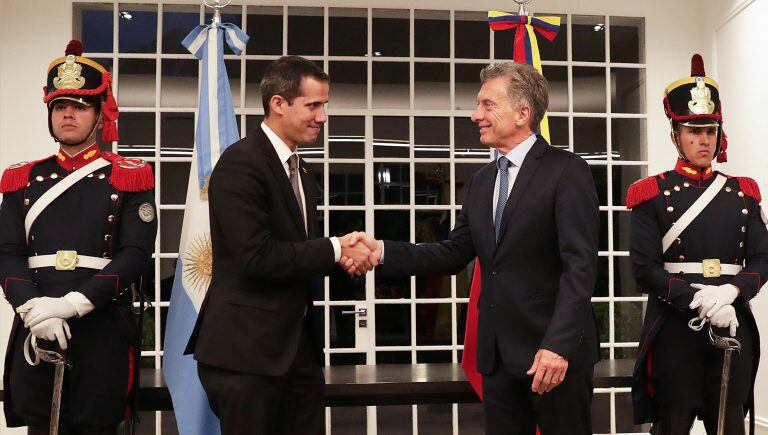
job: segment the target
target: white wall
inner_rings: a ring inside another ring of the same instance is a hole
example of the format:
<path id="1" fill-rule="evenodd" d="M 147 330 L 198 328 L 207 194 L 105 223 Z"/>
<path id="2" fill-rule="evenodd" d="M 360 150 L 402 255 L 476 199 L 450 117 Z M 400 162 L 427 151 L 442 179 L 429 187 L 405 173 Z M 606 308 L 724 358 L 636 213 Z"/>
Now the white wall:
<path id="1" fill-rule="evenodd" d="M 61 54 L 72 33 L 72 0 L 28 0 L 24 1 L 0 0 L 0 168 L 18 161 L 39 158 L 55 150 L 46 128 L 46 112 L 41 100 L 46 68 L 50 61 Z M 648 157 L 652 174 L 672 167 L 676 154 L 668 139 L 668 125 L 661 109 L 661 94 L 666 84 L 688 73 L 690 54 L 700 52 L 709 65 L 713 56 L 713 40 L 740 39 L 739 35 L 731 36 L 729 25 L 713 34 L 714 26 L 695 23 L 715 21 L 698 0 L 649 0 L 642 2 L 606 0 L 592 0 L 588 2 L 574 2 L 570 0 L 536 0 L 528 9 L 537 12 L 633 16 L 646 18 L 646 98 L 648 102 Z M 297 0 L 281 1 L 253 1 L 259 5 L 280 4 L 310 6 L 359 7 L 439 9 L 447 8 L 484 10 L 495 9 L 514 11 L 513 3 L 507 0 L 478 0 L 468 3 L 463 0 Z M 734 120 L 727 123 L 733 144 L 732 159 L 746 156 L 740 151 L 748 149 L 739 142 L 748 143 L 742 125 Z M 3 354 L 11 316 L 6 304 L 0 303 L 0 353 Z M 719 78 L 724 89 L 736 88 L 737 68 L 722 68 L 728 83 Z M 753 164 L 752 168 L 734 166 L 738 171 L 754 175 L 758 173 L 758 162 L 742 158 L 743 164 Z M 759 8 L 756 1 L 749 9 L 761 9 L 765 18 L 765 1 Z M 758 32 L 763 26 L 758 24 L 742 31 Z M 729 102 L 726 109 L 730 112 L 738 110 L 735 102 Z M 718 8 L 729 1 L 709 0 Z M 197 3 L 193 0 L 184 1 L 173 0 L 165 3 Z M 762 416 L 768 416 L 766 405 L 761 408 Z M 756 139 L 752 139 L 751 146 L 757 151 Z M 762 306 L 761 312 L 768 314 L 768 307 Z M 737 65 L 746 65 L 745 57 Z M 764 390 L 768 380 L 763 377 Z M 684 20 L 691 25 L 679 25 Z"/>
<path id="2" fill-rule="evenodd" d="M 729 162 L 723 166 L 724 172 L 737 175 L 747 175 L 756 179 L 760 185 L 766 205 L 768 198 L 768 150 L 760 131 L 765 119 L 760 108 L 768 98 L 764 77 L 768 68 L 768 60 L 761 54 L 768 43 L 768 34 L 764 26 L 768 18 L 768 2 L 757 0 L 710 0 L 708 27 L 713 29 L 712 41 L 713 51 L 716 57 L 715 69 L 711 74 L 719 82 L 724 104 L 724 127 L 729 139 Z M 763 358 L 756 385 L 756 420 L 759 434 L 768 435 L 768 364 L 765 359 L 768 354 L 768 287 L 764 286 L 760 296 L 753 301 L 753 308 L 759 329 L 763 334 L 761 347 Z"/>

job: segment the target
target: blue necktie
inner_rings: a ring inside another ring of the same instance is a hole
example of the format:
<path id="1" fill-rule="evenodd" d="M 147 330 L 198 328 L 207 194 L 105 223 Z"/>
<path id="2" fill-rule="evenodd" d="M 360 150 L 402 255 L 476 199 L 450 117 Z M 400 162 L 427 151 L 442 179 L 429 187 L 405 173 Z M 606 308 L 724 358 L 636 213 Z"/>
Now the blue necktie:
<path id="1" fill-rule="evenodd" d="M 501 156 L 497 161 L 499 182 L 499 192 L 495 212 L 495 231 L 496 241 L 498 242 L 503 212 L 508 198 L 509 180 L 509 168 L 511 163 L 505 156 Z"/>

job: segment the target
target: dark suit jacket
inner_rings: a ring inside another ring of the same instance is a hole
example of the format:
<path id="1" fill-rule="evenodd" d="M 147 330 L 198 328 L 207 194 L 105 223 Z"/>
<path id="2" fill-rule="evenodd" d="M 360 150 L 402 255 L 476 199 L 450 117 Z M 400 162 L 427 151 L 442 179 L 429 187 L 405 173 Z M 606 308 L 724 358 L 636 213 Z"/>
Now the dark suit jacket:
<path id="1" fill-rule="evenodd" d="M 504 365 L 515 375 L 524 376 L 539 348 L 545 348 L 569 359 L 571 367 L 592 364 L 598 360 L 598 340 L 590 299 L 595 285 L 598 248 L 599 212 L 597 196 L 591 172 L 586 162 L 574 154 L 550 146 L 540 136 L 524 159 L 503 212 L 499 243 L 495 239 L 493 217 L 494 208 L 493 193 L 498 170 L 495 161 L 480 169 L 472 179 L 461 211 L 447 241 L 415 245 L 402 242 L 385 242 L 384 259 L 380 271 L 387 275 L 428 275 L 457 273 L 478 255 L 482 266 L 482 292 L 479 305 L 477 366 L 480 373 L 489 374 L 494 370 L 497 348 Z"/>
<path id="2" fill-rule="evenodd" d="M 289 180 L 273 146 L 261 128 L 257 128 L 252 134 L 230 146 L 218 160 L 209 182 L 209 206 L 213 254 L 213 271 L 212 280 L 187 347 L 187 353 L 193 352 L 197 361 L 220 368 L 249 373 L 274 376 L 285 374 L 294 359 L 298 347 L 302 324 L 312 325 L 312 321 L 304 322 L 305 311 L 312 316 L 310 291 L 319 276 L 330 273 L 335 265 L 332 243 L 327 238 L 315 238 L 322 234 L 317 217 L 317 184 L 307 164 L 301 160 L 299 170 L 305 197 L 309 231 L 307 235 Z"/>

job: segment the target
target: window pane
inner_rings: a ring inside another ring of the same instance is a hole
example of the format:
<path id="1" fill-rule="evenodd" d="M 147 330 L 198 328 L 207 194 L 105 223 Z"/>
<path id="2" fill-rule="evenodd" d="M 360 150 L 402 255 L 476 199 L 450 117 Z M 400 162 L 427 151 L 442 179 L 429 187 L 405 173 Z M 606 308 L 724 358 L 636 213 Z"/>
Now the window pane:
<path id="1" fill-rule="evenodd" d="M 647 141 L 646 136 L 646 119 L 615 118 L 611 120 L 612 150 L 612 159 L 617 160 L 640 161 L 646 159 L 646 145 Z"/>
<path id="2" fill-rule="evenodd" d="M 430 205 L 446 205 L 450 203 L 450 167 L 449 163 L 416 163 L 414 166 L 415 188 L 415 204 Z"/>
<path id="3" fill-rule="evenodd" d="M 389 109 L 396 108 L 410 108 L 410 103 L 409 83 L 410 75 L 409 64 L 401 62 L 373 62 L 373 108 L 385 108 Z"/>
<path id="4" fill-rule="evenodd" d="M 594 297 L 608 297 L 609 281 L 609 268 L 608 270 L 609 257 L 599 256 L 597 262 L 598 268 L 596 278 L 595 287 L 593 293 Z M 607 220 L 606 222 L 607 213 L 601 211 L 600 215 L 601 219 L 601 243 L 607 244 L 604 239 L 607 238 Z M 601 246 L 601 250 L 605 249 Z"/>
<path id="5" fill-rule="evenodd" d="M 120 11 L 119 30 L 119 52 L 124 53 L 157 53 L 157 6 L 144 4 L 121 4 L 118 6 Z"/>
<path id="6" fill-rule="evenodd" d="M 344 62 L 334 61 L 329 63 L 329 73 L 332 83 L 330 87 L 330 93 L 328 107 L 333 108 L 352 108 L 363 109 L 367 108 L 367 62 Z"/>
<path id="7" fill-rule="evenodd" d="M 120 137 L 120 141 L 118 145 L 118 153 L 133 156 L 149 156 L 151 157 L 155 155 L 155 113 L 123 112 L 120 116 L 118 123 Z"/>
<path id="8" fill-rule="evenodd" d="M 479 139 L 479 130 L 476 124 L 469 118 L 462 118 L 456 117 L 454 120 L 454 146 L 456 158 L 486 158 L 490 159 L 490 151 L 488 146 L 481 143 Z"/>
<path id="9" fill-rule="evenodd" d="M 329 292 L 331 300 L 365 300 L 365 276 L 353 279 L 345 272 L 340 268 L 335 268 L 330 277 Z M 342 236 L 354 231 L 365 231 L 365 211 L 361 210 L 331 210 L 329 213 L 329 234 L 333 236 Z M 354 337 L 354 326 L 355 316 L 347 315 L 342 316 L 339 312 L 335 320 L 349 322 L 346 330 L 352 330 L 351 336 Z M 354 346 L 354 341 L 351 345 L 347 344 L 338 347 L 350 347 Z M 348 307 L 343 310 L 350 310 L 355 308 Z"/>
<path id="10" fill-rule="evenodd" d="M 410 304 L 378 304 L 375 306 L 376 324 L 376 346 L 396 346 L 411 345 L 410 333 L 411 327 Z"/>
<path id="11" fill-rule="evenodd" d="M 451 345 L 451 303 L 426 303 L 426 304 L 416 304 L 416 319 L 417 345 L 429 346 L 434 345 Z M 435 277 L 433 281 L 448 279 L 450 277 Z M 450 350 L 448 353 L 448 361 L 443 362 L 450 362 Z M 448 286 L 450 289 L 450 280 Z"/>
<path id="12" fill-rule="evenodd" d="M 372 13 L 373 19 L 372 48 L 374 56 L 378 52 L 380 56 L 395 57 L 405 57 L 409 56 L 410 50 L 410 37 L 409 10 L 373 9 Z"/>
<path id="13" fill-rule="evenodd" d="M 200 23 L 200 7 L 196 5 L 164 5 L 163 10 L 163 28 L 162 53 L 179 53 L 188 54 L 189 52 L 182 44 L 183 39 Z"/>
<path id="14" fill-rule="evenodd" d="M 260 83 L 264 73 L 268 65 L 274 61 L 270 60 L 246 60 L 246 78 L 245 82 L 246 90 L 246 107 L 261 109 L 263 109 L 262 96 L 260 87 Z"/>
<path id="15" fill-rule="evenodd" d="M 573 67 L 573 110 L 576 112 L 582 112 L 603 113 L 606 111 L 605 82 L 605 68 L 577 67 Z"/>
<path id="16" fill-rule="evenodd" d="M 616 251 L 629 251 L 630 241 L 631 211 L 619 211 L 613 213 L 613 249 Z"/>
<path id="17" fill-rule="evenodd" d="M 617 296 L 642 296 L 637 287 L 632 269 L 631 260 L 629 256 L 616 256 L 614 259 L 614 284 L 615 282 L 614 293 Z"/>
<path id="18" fill-rule="evenodd" d="M 456 163 L 455 166 L 456 173 L 455 178 L 455 185 L 456 193 L 455 191 L 456 204 L 463 204 L 467 188 L 472 178 L 477 171 L 485 165 L 481 163 Z"/>
<path id="19" fill-rule="evenodd" d="M 447 63 L 415 63 L 414 103 L 415 109 L 450 109 L 450 65 Z"/>
<path id="20" fill-rule="evenodd" d="M 377 433 L 384 434 L 409 434 L 413 433 L 413 429 L 412 406 L 408 405 L 404 406 L 377 406 L 377 419 L 378 429 Z M 365 433 L 365 431 L 359 433 Z"/>
<path id="21" fill-rule="evenodd" d="M 123 107 L 132 106 L 151 107 L 155 107 L 155 90 L 156 68 L 156 61 L 149 59 L 119 59 L 119 68 L 118 106 Z"/>
<path id="22" fill-rule="evenodd" d="M 614 113 L 645 113 L 646 108 L 645 89 L 645 70 L 632 68 L 612 68 L 610 73 L 611 75 L 611 111 Z"/>
<path id="23" fill-rule="evenodd" d="M 331 429 L 332 433 L 365 433 L 367 425 L 367 407 L 331 407 Z"/>
<path id="24" fill-rule="evenodd" d="M 480 72 L 485 65 L 483 64 L 455 64 L 455 110 L 473 110 L 476 106 L 478 92 L 480 88 Z"/>
<path id="25" fill-rule="evenodd" d="M 572 35 L 573 39 L 572 50 L 573 61 L 588 61 L 605 62 L 605 18 L 602 16 L 589 16 L 573 15 Z"/>
<path id="26" fill-rule="evenodd" d="M 549 100 L 549 104 L 548 111 L 553 112 L 568 112 L 568 86 L 567 67 L 561 66 L 542 66 L 543 76 L 548 80 Z"/>
<path id="27" fill-rule="evenodd" d="M 332 158 L 365 158 L 365 118 L 361 116 L 360 117 L 346 116 L 334 116 L 329 119 L 328 125 L 329 131 L 329 156 Z"/>
<path id="28" fill-rule="evenodd" d="M 365 56 L 367 52 L 367 9 L 351 9 L 329 8 L 329 55 L 334 56 Z"/>
<path id="29" fill-rule="evenodd" d="M 233 105 L 236 108 L 240 107 L 241 95 L 240 97 L 241 75 L 241 60 L 224 60 L 227 74 L 229 79 Z"/>
<path id="30" fill-rule="evenodd" d="M 486 14 L 482 12 L 474 12 L 456 11 L 454 17 L 455 34 L 454 38 L 456 58 L 474 58 L 487 59 L 490 57 L 489 48 L 489 39 L 490 31 L 486 19 Z"/>
<path id="31" fill-rule="evenodd" d="M 409 164 L 405 163 L 376 163 L 374 166 L 374 204 L 410 204 L 410 183 Z"/>
<path id="32" fill-rule="evenodd" d="M 607 173 L 606 166 L 602 165 L 590 165 L 590 169 L 592 173 L 596 188 L 598 196 L 599 205 L 607 205 Z"/>
<path id="33" fill-rule="evenodd" d="M 574 127 L 574 152 L 586 159 L 593 160 L 606 160 L 607 141 L 606 138 L 607 133 L 606 118 L 581 118 L 573 117 Z"/>
<path id="34" fill-rule="evenodd" d="M 548 116 L 549 127 L 550 131 L 550 139 L 551 145 L 568 150 L 569 144 L 568 119 L 567 117 L 558 117 Z"/>
<path id="35" fill-rule="evenodd" d="M 409 211 L 405 210 L 398 210 L 394 211 L 384 210 L 375 210 L 374 215 L 375 237 L 379 239 L 403 241 L 410 241 Z M 381 299 L 410 298 L 410 286 L 411 278 L 407 276 L 393 277 L 385 277 L 377 272 L 375 275 L 375 297 Z"/>
<path id="36" fill-rule="evenodd" d="M 364 164 L 338 164 L 329 164 L 329 201 L 330 205 L 364 205 Z"/>
<path id="37" fill-rule="evenodd" d="M 171 253 L 174 252 L 178 252 L 180 240 L 180 236 L 184 211 L 182 210 L 160 210 L 160 238 L 161 252 Z"/>
<path id="38" fill-rule="evenodd" d="M 194 134 L 195 130 L 194 113 L 172 113 L 161 113 L 161 155 L 164 157 L 192 157 L 192 151 L 194 143 Z"/>
<path id="39" fill-rule="evenodd" d="M 161 177 L 160 202 L 163 204 L 184 204 L 186 200 L 187 190 L 190 172 L 191 164 L 184 162 L 163 162 L 160 167 Z"/>
<path id="40" fill-rule="evenodd" d="M 161 106 L 166 107 L 178 107 L 197 108 L 199 104 L 198 89 L 198 73 L 200 61 L 194 59 L 163 59 L 161 65 L 162 69 L 161 84 Z M 121 89 L 123 84 L 123 77 L 121 73 L 120 81 Z M 150 105 L 154 105 L 153 101 Z"/>
<path id="41" fill-rule="evenodd" d="M 449 57 L 450 51 L 450 11 L 415 10 L 414 34 L 415 57 Z"/>
<path id="42" fill-rule="evenodd" d="M 451 350 L 444 350 L 440 351 L 417 351 L 417 363 L 451 363 L 452 359 Z M 450 345 L 450 337 L 448 337 L 448 342 L 443 345 Z M 440 305 L 446 305 L 450 311 L 450 305 L 444 304 Z M 438 310 L 442 310 L 439 307 Z"/>
<path id="43" fill-rule="evenodd" d="M 632 63 L 645 63 L 645 38 L 644 19 L 635 17 L 611 17 L 610 31 L 611 59 L 612 62 Z"/>
<path id="44" fill-rule="evenodd" d="M 647 172 L 647 167 L 643 166 L 629 166 L 613 165 L 612 169 L 613 187 L 613 205 L 626 205 L 625 201 L 627 188 L 635 182 L 644 177 L 645 172 Z"/>
<path id="45" fill-rule="evenodd" d="M 283 16 L 283 8 L 279 6 L 249 6 L 247 12 L 248 33 L 250 38 L 247 44 L 247 54 L 252 55 L 277 55 L 282 54 Z"/>
<path id="46" fill-rule="evenodd" d="M 302 55 L 323 55 L 323 19 L 324 15 L 323 8 L 314 8 L 288 7 L 288 53 Z"/>
<path id="47" fill-rule="evenodd" d="M 446 117 L 414 117 L 414 153 L 415 157 L 432 158 L 449 157 L 450 153 L 450 132 L 449 128 L 450 119 Z"/>
<path id="48" fill-rule="evenodd" d="M 643 302 L 615 302 L 615 342 L 639 342 L 641 333 L 643 310 Z"/>
<path id="49" fill-rule="evenodd" d="M 89 53 L 108 53 L 113 51 L 113 6 L 111 3 L 107 4 L 87 3 L 74 3 L 74 9 L 73 16 L 74 22 L 73 29 L 75 38 L 80 40 L 83 44 L 84 52 Z"/>
<path id="50" fill-rule="evenodd" d="M 609 309 L 607 302 L 594 302 L 592 303 L 595 316 L 596 316 L 599 335 L 599 340 L 603 343 L 608 342 L 609 336 Z"/>
<path id="51" fill-rule="evenodd" d="M 409 132 L 409 121 L 407 117 L 373 117 L 373 145 L 374 157 L 408 157 L 410 145 Z"/>

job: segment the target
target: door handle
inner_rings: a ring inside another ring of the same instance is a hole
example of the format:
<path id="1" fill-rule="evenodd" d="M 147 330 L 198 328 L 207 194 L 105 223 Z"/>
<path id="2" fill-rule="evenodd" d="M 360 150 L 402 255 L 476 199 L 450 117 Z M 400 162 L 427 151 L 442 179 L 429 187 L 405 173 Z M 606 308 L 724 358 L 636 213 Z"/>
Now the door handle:
<path id="1" fill-rule="evenodd" d="M 356 314 L 361 316 L 362 317 L 366 317 L 367 315 L 367 308 L 361 308 L 357 310 L 354 310 L 342 311 L 341 314 L 346 315 L 352 315 Z"/>

